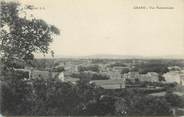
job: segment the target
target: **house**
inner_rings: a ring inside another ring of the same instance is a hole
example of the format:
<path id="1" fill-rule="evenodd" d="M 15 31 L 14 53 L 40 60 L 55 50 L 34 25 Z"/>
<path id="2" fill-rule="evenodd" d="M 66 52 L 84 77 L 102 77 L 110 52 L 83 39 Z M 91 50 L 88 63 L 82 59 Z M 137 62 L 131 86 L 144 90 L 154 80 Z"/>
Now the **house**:
<path id="1" fill-rule="evenodd" d="M 130 73 L 123 74 L 123 78 L 124 78 L 131 81 L 132 82 L 136 82 L 138 80 L 144 82 L 144 81 L 151 82 L 159 82 L 159 74 L 155 72 L 149 72 L 146 74 L 140 74 L 137 72 L 128 72 Z"/>
<path id="2" fill-rule="evenodd" d="M 174 83 L 175 82 L 181 85 L 184 85 L 184 73 L 179 71 L 171 71 L 166 73 L 162 76 L 165 78 L 166 82 L 170 83 Z"/>
<path id="3" fill-rule="evenodd" d="M 127 81 L 127 79 L 131 81 L 131 82 L 135 82 L 137 78 L 138 79 L 140 76 L 141 75 L 137 72 L 130 72 L 123 74 L 123 76 L 122 77 L 126 79 Z"/>
<path id="4" fill-rule="evenodd" d="M 149 72 L 146 74 L 140 74 L 139 78 L 137 78 L 141 81 L 154 82 L 159 82 L 159 74 L 155 72 Z"/>
<path id="5" fill-rule="evenodd" d="M 110 79 L 121 79 L 122 77 L 121 73 L 117 71 L 108 71 L 110 72 L 106 72 L 106 75 L 110 77 Z"/>
<path id="6" fill-rule="evenodd" d="M 121 79 L 122 77 L 121 73 L 117 71 L 102 71 L 104 72 L 100 72 L 100 74 L 108 76 L 110 79 Z"/>
<path id="7" fill-rule="evenodd" d="M 184 86 L 184 74 L 180 74 L 180 85 Z"/>

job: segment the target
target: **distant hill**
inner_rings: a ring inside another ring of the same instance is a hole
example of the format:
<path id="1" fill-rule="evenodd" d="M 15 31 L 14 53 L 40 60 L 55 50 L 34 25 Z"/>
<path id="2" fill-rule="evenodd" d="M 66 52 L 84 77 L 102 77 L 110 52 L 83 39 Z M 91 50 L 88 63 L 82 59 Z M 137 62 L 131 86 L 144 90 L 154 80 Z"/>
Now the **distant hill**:
<path id="1" fill-rule="evenodd" d="M 95 55 L 85 56 L 82 58 L 87 58 L 102 59 L 184 59 L 184 56 L 172 55 L 174 56 L 167 55 L 169 56 L 147 56 L 133 55 L 117 55 L 113 54 L 115 55 L 111 54 L 97 54 Z"/>
<path id="2" fill-rule="evenodd" d="M 130 56 L 132 55 L 117 55 L 113 54 L 115 55 L 111 54 L 98 54 L 94 55 L 86 56 L 83 58 L 88 58 L 101 59 L 138 59 L 145 58 L 142 56 L 138 56 L 134 55 Z"/>
<path id="3" fill-rule="evenodd" d="M 174 55 L 170 56 L 172 55 L 164 56 L 148 56 L 132 55 L 126 55 L 110 54 L 97 54 L 93 55 L 83 56 L 78 55 L 80 56 L 61 55 L 56 55 L 55 58 L 67 58 L 82 59 L 184 59 L 184 56 L 176 55 Z M 50 58 L 52 57 L 47 57 Z"/>

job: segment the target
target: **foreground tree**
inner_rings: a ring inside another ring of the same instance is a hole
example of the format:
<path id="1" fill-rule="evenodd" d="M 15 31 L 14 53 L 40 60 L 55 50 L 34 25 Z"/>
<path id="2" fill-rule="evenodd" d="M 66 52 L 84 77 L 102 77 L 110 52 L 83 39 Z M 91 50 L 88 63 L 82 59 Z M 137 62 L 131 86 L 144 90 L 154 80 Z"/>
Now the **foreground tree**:
<path id="1" fill-rule="evenodd" d="M 34 107 L 35 97 L 33 83 L 27 76 L 29 75 L 24 75 L 24 71 L 19 73 L 15 70 L 10 68 L 23 68 L 27 62 L 34 59 L 34 53 L 39 52 L 45 54 L 49 52 L 49 45 L 53 40 L 53 36 L 60 34 L 59 30 L 55 26 L 47 24 L 44 20 L 38 19 L 27 13 L 36 8 L 30 5 L 26 6 L 23 6 L 16 2 L 9 2 L 1 1 L 0 4 L 1 9 L 0 10 L 0 60 L 0 89 L 1 89 L 0 112 L 4 115 L 30 115 L 34 114 Z"/>
<path id="2" fill-rule="evenodd" d="M 1 17 L 0 24 L 1 28 L 0 41 L 0 55 L 2 58 L 3 63 L 10 67 L 13 67 L 12 62 L 16 59 L 14 58 L 25 61 L 32 60 L 34 57 L 33 53 L 38 52 L 44 53 L 42 54 L 48 53 L 49 49 L 49 45 L 53 40 L 53 35 L 56 34 L 60 34 L 59 30 L 55 27 L 55 26 L 47 24 L 44 20 L 38 19 L 37 19 L 32 15 L 28 15 L 26 11 L 28 11 L 33 10 L 34 6 L 22 6 L 18 3 L 14 2 L 7 2 L 1 1 L 0 5 L 1 7 L 0 15 Z"/>

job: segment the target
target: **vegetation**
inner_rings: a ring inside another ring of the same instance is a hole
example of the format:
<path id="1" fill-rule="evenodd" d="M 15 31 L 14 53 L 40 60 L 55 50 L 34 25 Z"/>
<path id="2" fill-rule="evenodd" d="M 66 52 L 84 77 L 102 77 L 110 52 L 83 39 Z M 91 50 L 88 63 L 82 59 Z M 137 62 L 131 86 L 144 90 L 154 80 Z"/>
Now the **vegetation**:
<path id="1" fill-rule="evenodd" d="M 48 53 L 49 49 L 49 46 L 53 39 L 53 34 L 59 34 L 59 31 L 55 26 L 47 24 L 44 20 L 40 19 L 37 19 L 31 15 L 29 16 L 26 12 L 26 10 L 33 10 L 34 7 L 29 5 L 24 7 L 19 4 L 20 3 L 14 2 L 8 2 L 2 1 L 0 2 L 1 10 L 0 14 L 1 18 L 0 23 L 1 27 L 0 42 L 0 55 L 2 56 L 2 60 L 4 64 L 5 64 L 9 67 L 13 67 L 12 61 L 14 61 L 17 59 L 22 60 L 26 62 L 33 59 L 34 57 L 33 53 L 38 52 L 44 53 L 42 54 Z M 23 17 L 22 14 L 26 14 Z"/>
<path id="2" fill-rule="evenodd" d="M 127 67 L 127 65 L 121 62 L 117 62 L 115 63 L 110 65 L 110 67 Z"/>
<path id="3" fill-rule="evenodd" d="M 171 104 L 172 107 L 182 107 L 180 108 L 184 107 L 184 98 L 179 96 L 175 94 L 172 93 L 174 92 L 167 92 L 166 96 L 165 96 L 167 101 Z"/>
<path id="4" fill-rule="evenodd" d="M 91 80 L 108 80 L 109 78 L 109 76 L 98 73 L 88 72 L 81 72 L 77 73 L 73 73 L 71 76 L 71 77 L 76 78 L 80 78 L 81 79 L 90 81 Z"/>
<path id="5" fill-rule="evenodd" d="M 56 72 L 61 72 L 65 71 L 64 67 L 60 66 L 59 67 L 53 68 L 53 70 L 51 71 Z"/>
<path id="6" fill-rule="evenodd" d="M 121 74 L 124 74 L 130 72 L 129 68 L 124 68 L 123 70 L 122 68 Z"/>
<path id="7" fill-rule="evenodd" d="M 94 85 L 86 82 L 80 81 L 75 85 L 68 83 L 64 83 L 57 79 L 38 79 L 26 80 L 22 78 L 25 76 L 18 75 L 14 75 L 18 73 L 16 73 L 12 75 L 9 74 L 9 78 L 4 82 L 2 84 L 2 103 L 1 112 L 5 115 L 35 115 L 39 116 L 50 115 L 86 115 L 84 116 L 93 115 L 103 115 L 101 116 L 109 115 L 113 116 L 114 115 L 137 115 L 135 116 L 142 115 L 167 115 L 167 116 L 171 114 L 170 110 L 172 106 L 177 107 L 175 106 L 184 107 L 179 103 L 174 103 L 180 101 L 179 98 L 171 94 L 164 97 L 156 97 L 148 96 L 141 92 L 135 89 L 125 89 L 117 91 L 116 90 L 108 91 L 101 88 L 98 88 Z"/>
<path id="8" fill-rule="evenodd" d="M 27 73 L 17 71 L 13 69 L 6 69 L 7 68 L 24 68 L 25 64 L 34 58 L 33 53 L 36 52 L 40 52 L 44 54 L 49 51 L 49 45 L 53 38 L 52 37 L 53 34 L 59 34 L 58 29 L 52 25 L 47 24 L 45 21 L 32 17 L 31 19 L 25 16 L 21 17 L 19 12 L 23 12 L 26 9 L 31 10 L 35 7 L 28 6 L 23 9 L 21 8 L 20 4 L 13 2 L 8 3 L 6 2 L 1 2 L 1 25 L 0 52 L 4 69 L 0 67 L 2 72 L 0 81 L 1 91 L 1 102 L 0 100 L 1 113 L 6 116 L 36 116 L 57 115 L 61 116 L 67 115 L 80 116 L 82 115 L 87 116 L 91 115 L 105 116 L 109 115 L 110 116 L 134 115 L 138 116 L 147 115 L 151 116 L 154 115 L 160 116 L 161 115 L 171 115 L 170 109 L 173 107 L 184 107 L 183 99 L 171 93 L 167 93 L 166 96 L 160 97 L 154 97 L 146 95 L 143 91 L 135 89 L 105 90 L 87 82 L 85 80 L 81 80 L 75 84 L 62 82 L 57 78 L 35 78 L 33 79 L 29 78 Z M 89 67 L 81 67 L 81 74 L 73 74 L 73 75 L 82 79 L 88 78 L 93 80 L 102 79 L 108 79 L 108 77 L 97 73 L 91 74 L 85 74 L 85 70 L 98 72 L 99 70 L 97 66 Z M 167 71 L 166 66 L 155 64 L 149 64 L 147 65 L 139 66 L 142 73 L 145 73 L 151 71 L 162 73 Z M 65 69 L 61 67 L 57 71 L 62 71 Z M 20 60 L 20 65 L 17 65 L 17 60 Z M 167 88 L 171 88 L 173 85 L 167 85 Z M 41 63 L 36 67 L 42 68 Z M 52 51 L 52 55 L 54 58 L 54 54 Z M 151 84 L 157 86 L 159 84 Z"/>
<path id="9" fill-rule="evenodd" d="M 145 74 L 149 72 L 155 72 L 161 74 L 165 73 L 169 71 L 168 69 L 168 65 L 166 64 L 162 64 L 158 62 L 153 63 L 155 62 L 151 63 L 153 62 L 149 62 L 149 63 L 137 65 L 136 64 L 135 68 L 132 70 L 137 71 L 142 74 Z"/>
<path id="10" fill-rule="evenodd" d="M 91 65 L 89 66 L 79 66 L 78 68 L 79 72 L 90 71 L 97 72 L 101 71 L 100 70 L 98 65 Z"/>

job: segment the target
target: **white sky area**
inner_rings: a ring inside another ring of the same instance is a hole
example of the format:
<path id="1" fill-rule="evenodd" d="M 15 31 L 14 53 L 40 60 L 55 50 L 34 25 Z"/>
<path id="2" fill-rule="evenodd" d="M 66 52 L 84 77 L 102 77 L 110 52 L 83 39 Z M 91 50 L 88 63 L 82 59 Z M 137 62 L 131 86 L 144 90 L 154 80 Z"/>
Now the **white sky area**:
<path id="1" fill-rule="evenodd" d="M 45 7 L 45 10 L 38 10 L 33 13 L 37 18 L 45 19 L 49 24 L 53 24 L 60 29 L 61 35 L 56 37 L 50 47 L 51 49 L 55 51 L 55 55 L 58 57 L 63 56 L 83 56 L 100 54 L 127 55 L 152 56 L 184 56 L 184 0 L 21 0 L 21 2 L 26 4 L 30 4 L 41 7 Z M 174 7 L 174 9 L 153 9 L 155 10 L 147 9 L 133 9 L 134 6 L 140 6 L 138 5 L 147 6 Z"/>

